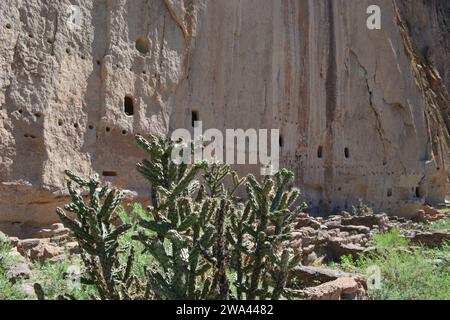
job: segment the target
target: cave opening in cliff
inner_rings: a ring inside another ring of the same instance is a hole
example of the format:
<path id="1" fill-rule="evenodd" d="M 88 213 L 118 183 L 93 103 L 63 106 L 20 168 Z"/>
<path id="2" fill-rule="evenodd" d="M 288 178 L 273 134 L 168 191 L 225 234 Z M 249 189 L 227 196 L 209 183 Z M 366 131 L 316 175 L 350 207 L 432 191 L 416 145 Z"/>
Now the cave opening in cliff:
<path id="1" fill-rule="evenodd" d="M 344 152 L 345 158 L 349 158 L 350 154 L 349 156 L 349 148 L 346 147 L 344 150 Z"/>
<path id="2" fill-rule="evenodd" d="M 317 156 L 318 158 L 322 158 L 323 156 L 323 147 L 321 146 L 318 147 Z"/>
<path id="3" fill-rule="evenodd" d="M 113 177 L 117 176 L 117 172 L 113 171 L 103 171 L 102 174 L 103 176 L 108 177 Z"/>
<path id="4" fill-rule="evenodd" d="M 415 197 L 417 198 L 421 198 L 422 196 L 420 190 L 420 189 L 421 188 L 417 187 L 415 189 Z"/>
<path id="5" fill-rule="evenodd" d="M 138 38 L 137 37 L 135 44 L 136 49 L 141 53 L 144 54 L 148 53 L 150 50 L 150 41 L 147 36 L 142 36 Z"/>
<path id="6" fill-rule="evenodd" d="M 133 99 L 131 96 L 127 95 L 124 99 L 124 111 L 127 116 L 132 116 L 134 113 L 134 104 Z"/>
<path id="7" fill-rule="evenodd" d="M 199 121 L 199 114 L 197 110 L 192 110 L 191 115 L 191 123 L 192 127 L 195 127 L 195 122 L 198 121 Z"/>

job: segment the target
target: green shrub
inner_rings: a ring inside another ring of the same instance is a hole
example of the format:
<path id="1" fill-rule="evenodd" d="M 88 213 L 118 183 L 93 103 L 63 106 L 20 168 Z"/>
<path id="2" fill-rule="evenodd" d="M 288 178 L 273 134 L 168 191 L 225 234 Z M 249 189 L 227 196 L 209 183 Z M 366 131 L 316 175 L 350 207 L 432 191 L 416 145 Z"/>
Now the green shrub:
<path id="1" fill-rule="evenodd" d="M 362 199 L 358 199 L 358 203 L 356 206 L 352 206 L 351 213 L 356 216 L 360 216 L 371 215 L 374 213 L 372 208 L 371 208 L 366 204 L 364 203 Z"/>
<path id="2" fill-rule="evenodd" d="M 18 288 L 21 284 L 21 280 L 14 284 L 10 281 L 7 275 L 9 268 L 14 262 L 14 260 L 9 254 L 12 248 L 11 244 L 7 238 L 0 236 L 0 300 L 19 300 L 26 299 L 26 295 Z"/>
<path id="3" fill-rule="evenodd" d="M 361 255 L 355 260 L 348 256 L 341 258 L 341 268 L 347 271 L 365 274 L 369 268 L 374 266 L 380 269 L 381 275 L 381 287 L 377 289 L 369 287 L 369 297 L 372 299 L 389 300 L 424 299 L 439 299 L 446 300 L 450 299 L 450 246 L 446 245 L 436 249 L 418 248 L 407 248 L 408 242 L 398 234 L 398 230 L 394 230 L 385 234 L 375 235 L 374 240 L 376 250 L 370 254 Z"/>
<path id="4" fill-rule="evenodd" d="M 408 246 L 410 241 L 405 237 L 401 235 L 399 229 L 393 228 L 389 232 L 380 234 L 373 234 L 372 241 L 378 250 L 388 250 L 394 248 L 403 248 Z"/>
<path id="5" fill-rule="evenodd" d="M 86 300 L 95 298 L 98 294 L 95 287 L 87 285 L 81 283 L 80 280 L 76 274 L 70 274 L 77 269 L 83 271 L 82 261 L 67 256 L 65 260 L 57 263 L 51 264 L 47 262 L 42 264 L 39 262 L 34 262 L 32 281 L 40 284 L 45 294 L 45 298 L 52 300 L 67 298 L 81 300 Z"/>
<path id="6" fill-rule="evenodd" d="M 450 218 L 446 218 L 448 219 L 444 219 L 434 222 L 431 227 L 432 230 L 441 231 L 445 231 L 450 232 Z"/>

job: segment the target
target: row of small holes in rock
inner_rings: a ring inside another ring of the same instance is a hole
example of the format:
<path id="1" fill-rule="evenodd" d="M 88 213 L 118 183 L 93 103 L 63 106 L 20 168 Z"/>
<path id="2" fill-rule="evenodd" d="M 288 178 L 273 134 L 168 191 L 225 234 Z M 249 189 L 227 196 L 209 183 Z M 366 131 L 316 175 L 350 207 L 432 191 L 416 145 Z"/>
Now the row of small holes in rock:
<path id="1" fill-rule="evenodd" d="M 58 125 L 61 126 L 63 125 L 63 121 L 62 120 L 58 120 Z M 105 130 L 106 132 L 110 132 L 111 130 L 111 128 L 110 127 L 106 127 Z M 88 128 L 91 130 L 95 129 L 94 128 L 94 126 L 92 125 L 88 125 Z M 74 123 L 73 125 L 76 129 L 77 127 L 78 129 L 79 125 L 78 123 Z M 126 130 L 122 130 L 122 134 L 124 135 L 128 133 L 127 132 Z"/>

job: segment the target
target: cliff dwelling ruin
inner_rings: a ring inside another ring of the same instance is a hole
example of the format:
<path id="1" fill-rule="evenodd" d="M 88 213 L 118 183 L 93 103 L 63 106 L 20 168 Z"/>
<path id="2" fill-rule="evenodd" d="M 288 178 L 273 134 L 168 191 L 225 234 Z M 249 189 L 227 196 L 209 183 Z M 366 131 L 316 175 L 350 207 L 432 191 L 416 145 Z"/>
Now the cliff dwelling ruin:
<path id="1" fill-rule="evenodd" d="M 167 135 L 177 128 L 193 129 L 193 122 L 201 120 L 204 128 L 280 129 L 280 166 L 292 170 L 312 213 L 323 214 L 349 209 L 361 200 L 375 210 L 402 215 L 413 215 L 421 204 L 441 205 L 449 194 L 450 132 L 448 89 L 450 85 L 449 1 L 365 0 L 244 0 L 150 0 L 61 1 L 3 0 L 0 10 L 0 222 L 26 222 L 41 224 L 57 221 L 54 209 L 67 201 L 63 170 L 70 169 L 85 177 L 97 173 L 115 186 L 129 190 L 139 198 L 149 198 L 148 185 L 135 169 L 135 164 L 145 156 L 134 141 L 134 135 L 152 133 Z M 381 8 L 381 30 L 368 30 L 366 8 L 374 3 Z M 235 167 L 241 173 L 258 172 L 260 167 L 241 165 Z"/>

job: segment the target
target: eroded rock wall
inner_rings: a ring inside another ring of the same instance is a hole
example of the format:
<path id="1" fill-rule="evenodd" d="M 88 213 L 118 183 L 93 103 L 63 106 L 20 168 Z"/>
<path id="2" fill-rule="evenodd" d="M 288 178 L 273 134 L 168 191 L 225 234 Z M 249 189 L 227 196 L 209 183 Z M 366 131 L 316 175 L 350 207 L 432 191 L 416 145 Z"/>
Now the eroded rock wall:
<path id="1" fill-rule="evenodd" d="M 154 0 L 54 1 L 32 0 L 5 0 L 0 6 L 0 220 L 45 223 L 57 220 L 53 209 L 65 201 L 64 169 L 69 168 L 85 177 L 96 172 L 119 187 L 133 190 L 143 197 L 148 197 L 148 186 L 135 170 L 135 163 L 144 156 L 134 142 L 133 135 L 149 133 L 167 134 L 180 127 L 191 128 L 192 112 L 196 111 L 205 128 L 280 128 L 282 137 L 281 164 L 296 172 L 296 182 L 313 211 L 325 213 L 350 207 L 361 199 L 374 208 L 392 213 L 411 214 L 425 201 L 435 204 L 443 201 L 448 192 L 449 146 L 448 94 L 449 78 L 449 5 L 447 1 L 339 0 Z M 366 8 L 374 3 L 381 7 L 381 30 L 368 30 Z M 70 4 L 78 6 L 81 18 L 80 28 L 71 24 Z M 259 168 L 252 166 L 236 166 L 241 173 L 258 172 Z M 124 97 L 132 98 L 132 110 L 124 110 Z"/>

